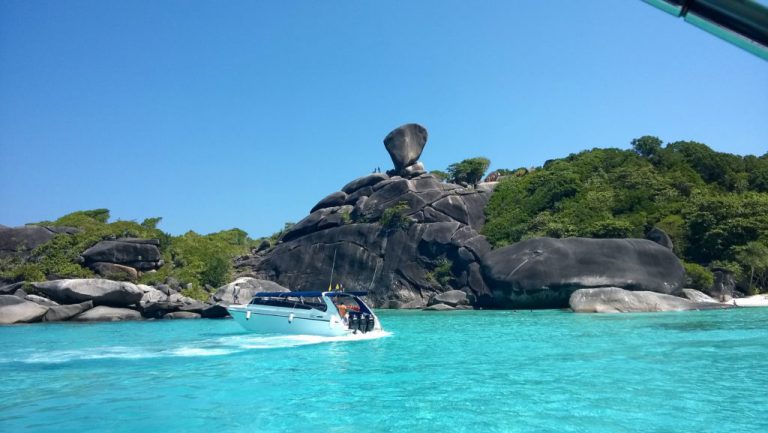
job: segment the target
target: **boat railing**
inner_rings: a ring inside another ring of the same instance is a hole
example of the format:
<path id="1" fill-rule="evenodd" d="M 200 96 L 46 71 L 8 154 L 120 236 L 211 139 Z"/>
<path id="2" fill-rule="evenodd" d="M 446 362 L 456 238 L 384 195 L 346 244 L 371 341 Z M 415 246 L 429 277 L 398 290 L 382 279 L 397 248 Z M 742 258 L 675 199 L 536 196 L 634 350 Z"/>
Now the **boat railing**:
<path id="1" fill-rule="evenodd" d="M 266 298 L 254 297 L 249 304 L 254 305 L 260 305 L 277 307 L 309 310 L 314 309 L 322 311 L 327 311 L 327 306 L 325 303 L 306 300 L 302 298 L 297 299 L 277 298 Z"/>

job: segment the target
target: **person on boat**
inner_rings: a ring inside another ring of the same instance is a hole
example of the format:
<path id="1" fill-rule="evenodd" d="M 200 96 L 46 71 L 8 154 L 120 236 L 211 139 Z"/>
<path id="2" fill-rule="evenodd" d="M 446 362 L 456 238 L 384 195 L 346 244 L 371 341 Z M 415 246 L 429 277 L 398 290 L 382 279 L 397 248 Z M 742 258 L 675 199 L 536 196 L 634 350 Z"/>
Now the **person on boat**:
<path id="1" fill-rule="evenodd" d="M 337 307 L 339 314 L 342 318 L 345 318 L 347 314 L 347 306 L 343 304 L 338 304 Z"/>

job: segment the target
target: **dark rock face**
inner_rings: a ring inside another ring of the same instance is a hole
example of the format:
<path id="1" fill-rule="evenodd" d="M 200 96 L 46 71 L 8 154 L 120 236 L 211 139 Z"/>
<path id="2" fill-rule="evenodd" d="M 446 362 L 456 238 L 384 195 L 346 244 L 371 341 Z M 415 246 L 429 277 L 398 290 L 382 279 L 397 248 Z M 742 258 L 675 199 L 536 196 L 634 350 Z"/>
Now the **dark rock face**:
<path id="1" fill-rule="evenodd" d="M 481 256 L 490 250 L 490 245 L 478 232 L 485 222 L 484 209 L 490 195 L 490 190 L 471 189 L 443 182 L 434 176 L 426 173 L 422 164 L 417 162 L 427 140 L 427 130 L 416 124 L 406 124 L 393 131 L 383 140 L 396 168 L 387 174 L 375 173 L 353 180 L 319 202 L 307 217 L 300 221 L 282 236 L 279 243 L 269 251 L 238 259 L 235 264 L 237 275 L 272 281 L 291 290 L 324 290 L 339 283 L 349 290 L 365 290 L 369 292 L 368 301 L 375 307 L 408 308 L 423 308 L 434 295 L 451 290 L 461 290 L 469 303 L 491 298 L 481 274 L 479 261 Z M 235 302 L 233 288 L 219 289 L 212 301 L 227 303 Z M 330 282 L 332 266 L 335 275 Z"/>
<path id="2" fill-rule="evenodd" d="M 204 318 L 212 318 L 210 319 L 228 317 L 229 315 L 225 304 L 220 303 L 216 303 L 216 304 L 209 306 L 205 308 L 201 311 L 201 316 Z"/>
<path id="3" fill-rule="evenodd" d="M 660 293 L 645 291 L 629 291 L 614 287 L 606 287 L 594 289 L 581 289 L 572 293 L 568 302 L 574 312 L 585 313 L 611 313 L 679 311 L 732 308 L 732 305 L 707 302 L 693 302 L 687 299 Z"/>
<path id="4" fill-rule="evenodd" d="M 438 304 L 442 304 L 447 305 L 451 307 L 455 307 L 461 305 L 468 305 L 469 303 L 467 295 L 465 292 L 458 290 L 451 290 L 446 292 L 437 294 L 430 299 L 427 306 L 432 306 Z"/>
<path id="5" fill-rule="evenodd" d="M 87 266 L 97 262 L 106 262 L 128 266 L 142 271 L 156 269 L 161 266 L 161 256 L 158 247 L 159 241 L 155 239 L 134 239 L 128 238 L 111 241 L 102 241 L 83 252 L 82 256 Z"/>
<path id="6" fill-rule="evenodd" d="M 13 295 L 16 291 L 20 289 L 24 286 L 24 282 L 19 282 L 11 284 L 0 287 L 0 295 Z"/>
<path id="7" fill-rule="evenodd" d="M 324 290 L 328 287 L 334 254 L 336 254 L 333 285 L 340 282 L 349 290 L 369 290 L 368 299 L 374 307 L 423 308 L 431 296 L 452 289 L 465 289 L 476 297 L 489 295 L 479 274 L 479 257 L 490 249 L 489 244 L 468 222 L 480 227 L 484 219 L 482 209 L 488 198 L 488 194 L 442 183 L 429 174 L 411 180 L 395 177 L 377 182 L 370 197 L 362 197 L 355 208 L 350 222 L 330 220 L 333 210 L 325 209 L 314 212 L 285 235 L 282 242 L 264 256 L 255 256 L 235 264 L 239 273 L 273 281 L 292 290 Z M 447 196 L 466 205 L 479 207 L 474 220 L 465 216 L 464 221 L 458 221 L 433 208 L 431 204 Z M 407 228 L 384 228 L 378 221 L 386 210 L 401 202 L 409 204 L 404 212 L 413 223 Z M 443 259 L 455 264 L 451 268 L 451 275 L 446 286 L 438 284 L 430 275 Z M 464 201 L 469 195 L 478 199 Z"/>
<path id="8" fill-rule="evenodd" d="M 12 295 L 0 295 L 0 324 L 28 323 L 40 321 L 49 308 L 41 305 L 34 302 L 28 301 Z"/>
<path id="9" fill-rule="evenodd" d="M 336 206 L 340 206 L 344 204 L 348 194 L 342 191 L 338 191 L 331 194 L 326 197 L 316 204 L 310 211 L 310 213 L 314 212 L 319 209 L 323 209 Z"/>
<path id="10" fill-rule="evenodd" d="M 56 234 L 63 233 L 71 234 L 77 232 L 77 230 L 69 227 L 57 227 L 31 226 L 19 227 L 0 227 L 0 257 L 17 256 L 25 257 L 35 248 L 51 240 Z"/>
<path id="11" fill-rule="evenodd" d="M 384 142 L 385 146 L 393 161 L 396 171 L 399 171 L 417 162 L 426 143 L 428 136 L 427 130 L 420 125 L 413 123 L 400 126 L 392 131 L 385 137 Z"/>
<path id="12" fill-rule="evenodd" d="M 635 239 L 537 238 L 520 242 L 491 252 L 482 257 L 482 270 L 485 282 L 493 293 L 493 300 L 490 306 L 504 308 L 566 308 L 572 292 L 580 288 L 615 287 L 632 290 L 645 290 L 669 294 L 677 292 L 682 288 L 684 281 L 684 271 L 678 259 L 669 249 L 647 240 Z"/>
<path id="13" fill-rule="evenodd" d="M 132 283 L 114 281 L 102 279 L 66 279 L 50 281 L 31 283 L 36 291 L 61 304 L 72 304 L 92 300 L 95 305 L 104 305 L 116 307 L 125 307 L 139 303 L 143 296 L 142 290 Z"/>
<path id="14" fill-rule="evenodd" d="M 45 322 L 64 321 L 68 320 L 80 314 L 93 308 L 93 304 L 92 300 L 77 304 L 56 306 L 48 309 L 42 319 Z"/>
<path id="15" fill-rule="evenodd" d="M 354 180 L 345 185 L 341 190 L 347 194 L 352 194 L 362 188 L 367 187 L 371 187 L 380 182 L 389 178 L 389 176 L 385 174 L 381 173 L 373 173 Z"/>
<path id="16" fill-rule="evenodd" d="M 673 243 L 671 239 L 667 234 L 667 233 L 660 229 L 655 227 L 649 231 L 647 235 L 647 239 L 657 243 L 671 250 L 673 249 Z"/>
<path id="17" fill-rule="evenodd" d="M 729 299 L 734 296 L 736 284 L 735 279 L 732 272 L 729 270 L 721 268 L 716 268 L 713 270 L 714 278 L 714 283 L 712 287 L 709 291 L 709 294 L 717 299 L 724 300 Z"/>

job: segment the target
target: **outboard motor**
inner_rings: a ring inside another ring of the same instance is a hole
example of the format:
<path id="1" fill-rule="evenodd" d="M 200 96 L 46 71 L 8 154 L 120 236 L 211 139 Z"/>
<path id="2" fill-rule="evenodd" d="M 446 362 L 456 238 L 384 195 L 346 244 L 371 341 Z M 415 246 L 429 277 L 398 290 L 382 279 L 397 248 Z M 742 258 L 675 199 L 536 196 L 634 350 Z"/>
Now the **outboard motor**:
<path id="1" fill-rule="evenodd" d="M 366 314 L 365 317 L 366 325 L 365 332 L 370 332 L 374 330 L 374 316 L 371 314 Z"/>
<path id="2" fill-rule="evenodd" d="M 349 329 L 355 332 L 360 329 L 361 329 L 360 324 L 361 326 L 360 316 L 359 314 L 351 313 L 349 313 Z"/>

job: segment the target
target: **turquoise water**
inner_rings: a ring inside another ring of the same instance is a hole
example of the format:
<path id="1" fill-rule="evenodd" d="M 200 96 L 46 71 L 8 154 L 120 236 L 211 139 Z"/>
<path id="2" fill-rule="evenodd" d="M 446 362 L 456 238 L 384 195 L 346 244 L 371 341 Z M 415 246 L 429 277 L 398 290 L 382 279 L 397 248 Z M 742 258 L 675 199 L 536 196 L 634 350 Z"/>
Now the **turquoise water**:
<path id="1" fill-rule="evenodd" d="M 261 337 L 243 332 L 233 320 L 170 321 L 92 324 L 46 324 L 0 327 L 0 432 L 8 432 L 371 432 L 540 432 L 768 432 L 768 308 L 728 311 L 610 315 L 580 315 L 556 311 L 519 312 L 473 311 L 443 313 L 384 311 L 379 315 L 391 335 L 357 341 L 337 341 L 326 338 Z"/>

